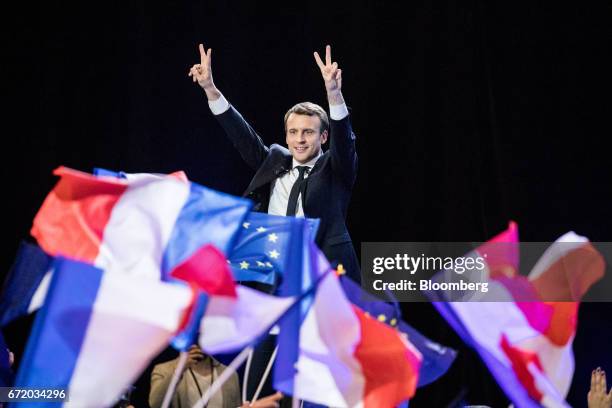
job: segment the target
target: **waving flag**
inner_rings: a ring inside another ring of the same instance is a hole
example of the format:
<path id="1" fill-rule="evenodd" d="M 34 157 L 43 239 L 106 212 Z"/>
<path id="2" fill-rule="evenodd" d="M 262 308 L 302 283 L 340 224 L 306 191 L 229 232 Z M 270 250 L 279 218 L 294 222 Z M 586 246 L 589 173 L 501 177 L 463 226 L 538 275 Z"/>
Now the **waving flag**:
<path id="1" fill-rule="evenodd" d="M 272 285 L 276 284 L 277 276 L 282 274 L 287 265 L 291 263 L 288 257 L 288 243 L 295 238 L 292 234 L 297 230 L 292 225 L 303 222 L 294 217 L 275 216 L 257 212 L 250 212 L 243 223 L 229 258 L 231 267 L 236 281 L 253 281 Z M 314 241 L 319 224 L 319 219 L 305 219 L 310 230 L 311 238 Z M 298 226 L 297 231 L 301 232 Z"/>
<path id="2" fill-rule="evenodd" d="M 476 349 L 510 399 L 519 407 L 554 406 L 567 406 L 565 399 L 573 376 L 574 359 L 571 347 L 575 334 L 577 321 L 578 301 L 590 286 L 603 275 L 604 263 L 600 254 L 594 249 L 586 238 L 569 233 L 561 237 L 545 253 L 527 278 L 516 274 L 518 266 L 516 226 L 511 224 L 510 228 L 491 241 L 509 242 L 510 246 L 499 245 L 497 250 L 489 251 L 493 246 L 490 241 L 476 250 L 480 254 L 491 253 L 487 260 L 490 271 L 489 292 L 479 300 L 488 301 L 485 305 L 475 302 L 437 302 L 433 304 L 463 339 Z M 552 294 L 564 294 L 566 302 L 546 302 Z M 445 300 L 440 294 L 430 294 L 434 300 Z"/>
<path id="3" fill-rule="evenodd" d="M 203 350 L 210 354 L 225 353 L 230 353 L 240 350 L 253 343 L 261 336 L 267 333 L 270 329 L 297 300 L 293 297 L 275 297 L 243 286 L 237 285 L 235 297 L 225 296 L 210 297 L 201 322 L 199 343 Z"/>
<path id="4" fill-rule="evenodd" d="M 65 406 L 84 407 L 106 407 L 112 405 L 156 355 L 166 347 L 171 338 L 177 330 L 192 299 L 192 292 L 185 286 L 131 276 L 119 273 L 107 273 L 88 264 L 59 258 L 55 263 L 53 275 L 44 305 L 37 315 L 15 383 L 15 387 L 52 388 L 68 388 L 69 401 Z M 40 403 L 21 403 L 20 406 L 36 406 Z"/>
<path id="5" fill-rule="evenodd" d="M 280 358 L 281 349 L 294 347 L 286 330 L 291 330 L 291 325 L 286 324 L 287 316 L 282 320 L 279 340 L 279 359 L 276 365 L 274 378 L 275 388 L 296 398 L 336 407 L 393 407 L 413 396 L 417 385 L 421 355 L 398 331 L 374 319 L 356 306 L 352 305 L 346 297 L 337 276 L 332 273 L 324 273 L 329 270 L 329 265 L 314 243 L 309 243 L 308 261 L 303 263 L 312 269 L 310 275 L 320 276 L 320 283 L 300 325 L 297 339 L 298 353 L 296 360 L 290 361 Z"/>
<path id="6" fill-rule="evenodd" d="M 53 258 L 48 255 L 35 244 L 22 241 L 20 245 L 14 262 L 6 277 L 2 294 L 0 298 L 0 326 L 4 326 L 13 320 L 36 310 L 42 305 L 51 275 L 50 270 Z"/>
<path id="7" fill-rule="evenodd" d="M 418 388 L 430 384 L 447 372 L 456 357 L 457 353 L 454 349 L 444 346 L 429 339 L 401 319 L 400 311 L 391 304 L 384 302 L 370 294 L 362 290 L 360 286 L 345 275 L 341 275 L 340 280 L 343 290 L 350 302 L 357 306 L 367 314 L 380 322 L 397 329 L 406 335 L 408 340 L 419 352 L 422 356 L 422 360 L 419 373 Z"/>
<path id="8" fill-rule="evenodd" d="M 182 325 L 182 329 L 172 341 L 172 346 L 178 350 L 184 351 L 197 342 L 200 323 L 210 299 L 215 296 L 223 296 L 236 297 L 236 288 L 231 275 L 228 270 L 225 256 L 213 245 L 207 244 L 198 251 L 197 256 L 193 256 L 172 271 L 171 277 L 187 283 L 194 293 L 194 301 L 185 317 L 185 321 Z M 197 265 L 192 265 L 192 260 L 197 260 Z"/>
<path id="9" fill-rule="evenodd" d="M 270 328 L 295 302 L 295 297 L 281 298 L 258 292 L 252 289 L 235 284 L 228 264 L 224 255 L 212 245 L 206 245 L 197 252 L 198 268 L 190 267 L 189 261 L 175 268 L 171 276 L 186 282 L 196 291 L 198 297 L 190 313 L 185 329 L 172 341 L 176 349 L 185 350 L 194 342 L 199 331 L 199 342 L 203 350 L 211 354 L 222 353 L 229 353 L 239 350 L 256 341 L 259 337 L 268 332 Z"/>
<path id="10" fill-rule="evenodd" d="M 167 279 L 174 268 L 197 255 L 200 248 L 207 244 L 213 244 L 226 253 L 232 246 L 238 229 L 251 206 L 250 201 L 216 192 L 196 184 L 182 181 L 174 177 L 147 177 L 125 180 L 106 177 L 98 177 L 62 167 L 53 172 L 62 178 L 47 197 L 35 218 L 31 233 L 37 240 L 42 249 L 51 255 L 62 255 L 92 263 L 110 273 L 117 270 L 137 276 Z M 197 258 L 192 260 L 191 265 L 197 265 Z"/>
<path id="11" fill-rule="evenodd" d="M 286 273 L 277 292 L 282 296 L 300 296 L 305 293 L 310 292 L 313 287 L 330 269 L 329 263 L 310 238 L 308 228 L 303 218 L 295 218 L 296 222 L 292 224 L 291 238 L 287 251 Z M 294 365 L 298 360 L 300 352 L 300 328 L 312 301 L 312 296 L 306 296 L 300 302 L 299 306 L 291 309 L 279 323 L 280 333 L 277 338 L 278 348 L 277 361 L 273 375 L 274 388 L 278 390 L 292 390 L 294 385 L 295 369 Z"/>
<path id="12" fill-rule="evenodd" d="M 122 171 L 118 172 L 101 168 L 94 168 L 93 173 L 95 176 L 106 177 L 110 177 L 122 179 L 126 179 L 132 181 L 139 179 L 159 178 L 163 178 L 169 176 L 174 177 L 180 180 L 187 182 L 188 180 L 186 173 L 183 171 L 177 171 L 169 174 L 149 173 L 127 173 Z"/>
<path id="13" fill-rule="evenodd" d="M 383 324 L 348 302 L 335 274 L 328 274 L 319 285 L 313 303 L 302 324 L 300 332 L 300 354 L 295 368 L 296 372 L 292 389 L 279 388 L 281 391 L 303 400 L 336 407 L 364 407 L 391 408 L 413 396 L 417 386 L 421 357 L 419 352 L 396 330 Z"/>

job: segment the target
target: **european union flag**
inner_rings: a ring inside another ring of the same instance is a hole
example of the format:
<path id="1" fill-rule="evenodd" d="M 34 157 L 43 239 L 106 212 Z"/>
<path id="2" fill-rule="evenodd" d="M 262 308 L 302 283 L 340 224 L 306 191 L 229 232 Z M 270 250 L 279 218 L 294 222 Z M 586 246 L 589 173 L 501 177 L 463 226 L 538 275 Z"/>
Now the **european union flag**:
<path id="1" fill-rule="evenodd" d="M 246 281 L 257 282 L 273 285 L 277 284 L 277 277 L 282 274 L 290 262 L 289 257 L 289 242 L 296 239 L 295 235 L 296 231 L 301 232 L 299 228 L 293 228 L 294 224 L 301 222 L 299 218 L 270 215 L 257 212 L 250 212 L 243 223 L 234 246 L 229 254 L 229 262 L 236 281 Z M 319 224 L 319 219 L 305 219 L 310 232 L 310 239 L 314 241 Z"/>

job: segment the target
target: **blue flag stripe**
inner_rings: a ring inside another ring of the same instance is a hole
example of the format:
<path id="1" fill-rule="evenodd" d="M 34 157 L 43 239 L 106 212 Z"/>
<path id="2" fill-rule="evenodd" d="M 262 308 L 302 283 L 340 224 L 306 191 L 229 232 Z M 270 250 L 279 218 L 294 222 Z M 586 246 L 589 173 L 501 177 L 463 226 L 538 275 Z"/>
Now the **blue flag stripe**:
<path id="1" fill-rule="evenodd" d="M 191 182 L 190 194 L 180 213 L 163 256 L 162 267 L 162 278 L 168 281 L 170 272 L 205 244 L 213 244 L 227 256 L 235 241 L 238 229 L 253 204 L 248 200 L 217 192 Z"/>
<path id="2" fill-rule="evenodd" d="M 126 179 L 127 178 L 124 172 L 117 172 L 110 170 L 109 170 L 102 168 L 94 168 L 93 171 L 93 175 L 98 176 L 102 176 L 113 177 L 122 179 Z"/>
<path id="3" fill-rule="evenodd" d="M 27 309 L 34 294 L 45 274 L 49 269 L 53 258 L 45 253 L 39 246 L 22 241 L 18 250 L 15 261 L 12 266 L 6 278 L 2 295 L 0 299 L 0 326 L 4 326 L 13 320 L 23 315 L 27 314 Z"/>
<path id="4" fill-rule="evenodd" d="M 90 265 L 59 258 L 54 263 L 54 274 L 50 284 L 49 291 L 44 305 L 37 315 L 26 349 L 15 384 L 18 387 L 55 388 L 68 387 L 83 343 L 102 278 L 102 271 Z M 24 403 L 21 407 L 39 406 L 39 403 Z M 62 406 L 59 403 L 51 406 Z"/>

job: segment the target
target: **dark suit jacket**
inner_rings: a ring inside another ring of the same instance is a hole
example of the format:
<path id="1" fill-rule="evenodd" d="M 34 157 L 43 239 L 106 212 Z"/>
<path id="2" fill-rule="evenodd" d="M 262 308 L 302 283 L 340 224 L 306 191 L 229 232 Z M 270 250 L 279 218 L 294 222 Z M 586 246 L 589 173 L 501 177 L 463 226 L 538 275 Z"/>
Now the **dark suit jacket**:
<path id="1" fill-rule="evenodd" d="M 360 278 L 359 264 L 345 222 L 348 207 L 357 172 L 357 156 L 355 146 L 355 136 L 351 129 L 350 115 L 339 121 L 330 120 L 330 129 L 329 148 L 318 160 L 308 176 L 306 190 L 302 197 L 302 202 L 305 215 L 310 218 L 321 218 L 321 223 L 315 240 L 331 263 L 342 263 L 348 275 L 359 282 Z M 216 117 L 245 162 L 256 172 L 244 194 L 256 202 L 255 211 L 267 212 L 271 191 L 271 182 L 292 168 L 292 157 L 288 149 L 276 144 L 267 147 L 255 131 L 231 105 L 228 110 Z"/>

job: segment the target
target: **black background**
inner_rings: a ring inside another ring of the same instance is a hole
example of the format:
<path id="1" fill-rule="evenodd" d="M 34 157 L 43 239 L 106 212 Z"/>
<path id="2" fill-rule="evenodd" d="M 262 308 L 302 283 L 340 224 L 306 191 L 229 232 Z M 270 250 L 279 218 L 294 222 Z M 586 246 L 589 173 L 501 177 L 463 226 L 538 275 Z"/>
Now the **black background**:
<path id="1" fill-rule="evenodd" d="M 343 93 L 352 111 L 361 167 L 347 222 L 358 250 L 361 241 L 483 241 L 505 228 L 510 219 L 517 221 L 523 241 L 551 241 L 570 229 L 595 241 L 612 241 L 610 140 L 611 4 L 605 0 L 580 3 L 517 1 L 507 2 L 424 0 L 410 2 L 294 2 L 278 4 L 240 1 L 206 2 L 137 2 L 23 3 L 16 12 L 3 5 L 2 24 L 3 166 L 5 220 L 2 271 L 8 270 L 20 239 L 27 236 L 35 212 L 55 181 L 50 171 L 61 164 L 89 172 L 94 166 L 131 172 L 167 172 L 183 169 L 194 182 L 239 195 L 252 176 L 209 112 L 204 93 L 187 76 L 188 68 L 198 61 L 197 42 L 213 47 L 213 72 L 217 86 L 269 143 L 284 143 L 282 116 L 296 102 L 308 100 L 327 106 L 322 80 L 311 53 L 331 43 L 333 56 L 343 70 Z M 445 378 L 419 391 L 411 406 L 445 406 L 463 392 L 466 402 L 504 406 L 505 397 L 473 352 L 467 349 L 428 304 L 408 304 L 403 317 L 434 340 L 458 348 L 461 354 Z M 568 402 L 585 407 L 590 371 L 599 365 L 612 371 L 612 304 L 583 304 L 574 348 L 577 366 Z M 7 327 L 6 338 L 19 359 L 29 319 Z"/>

